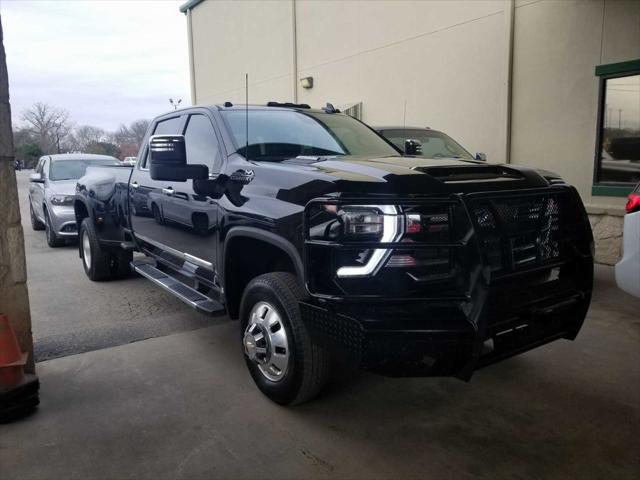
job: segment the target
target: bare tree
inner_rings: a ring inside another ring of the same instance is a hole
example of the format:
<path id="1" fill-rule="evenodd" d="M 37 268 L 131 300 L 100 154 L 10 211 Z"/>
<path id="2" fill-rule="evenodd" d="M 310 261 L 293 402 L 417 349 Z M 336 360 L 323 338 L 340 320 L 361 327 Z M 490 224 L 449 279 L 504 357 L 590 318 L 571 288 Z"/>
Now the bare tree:
<path id="1" fill-rule="evenodd" d="M 129 129 L 131 132 L 135 141 L 135 144 L 139 147 L 142 143 L 144 139 L 145 135 L 150 123 L 149 120 L 144 119 L 140 119 L 135 121 L 131 124 Z"/>
<path id="2" fill-rule="evenodd" d="M 134 121 L 129 127 L 123 124 L 111 135 L 112 142 L 117 145 L 120 151 L 123 156 L 136 156 L 143 141 L 150 122 L 144 119 Z"/>
<path id="3" fill-rule="evenodd" d="M 101 128 L 88 125 L 84 125 L 79 127 L 75 129 L 74 134 L 79 150 L 86 150 L 87 146 L 93 144 L 101 142 L 107 140 L 107 135 L 105 131 Z"/>
<path id="4" fill-rule="evenodd" d="M 37 102 L 29 109 L 23 112 L 22 119 L 35 137 L 38 144 L 43 151 L 48 152 L 56 149 L 60 154 L 60 144 L 71 132 L 72 127 L 69 118 L 69 113 L 65 110 L 56 108 L 42 102 Z"/>

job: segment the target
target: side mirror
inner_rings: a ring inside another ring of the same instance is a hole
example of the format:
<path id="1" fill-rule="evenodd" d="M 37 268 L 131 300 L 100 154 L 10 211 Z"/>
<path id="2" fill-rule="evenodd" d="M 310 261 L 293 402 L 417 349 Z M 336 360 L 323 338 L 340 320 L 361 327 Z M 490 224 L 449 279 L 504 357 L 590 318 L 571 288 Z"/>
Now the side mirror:
<path id="1" fill-rule="evenodd" d="M 186 182 L 188 179 L 201 180 L 208 179 L 208 167 L 205 165 L 191 165 L 187 164 L 185 144 L 185 140 L 183 135 L 154 135 L 149 139 L 150 163 L 150 175 L 153 180 Z"/>
<path id="2" fill-rule="evenodd" d="M 419 140 L 411 139 L 405 139 L 405 145 L 404 149 L 406 155 L 422 155 L 422 144 Z"/>
<path id="3" fill-rule="evenodd" d="M 44 183 L 44 179 L 41 173 L 33 173 L 29 175 L 29 181 L 33 183 Z"/>
<path id="4" fill-rule="evenodd" d="M 487 157 L 485 153 L 476 153 L 475 158 L 476 160 L 483 161 L 487 162 Z"/>

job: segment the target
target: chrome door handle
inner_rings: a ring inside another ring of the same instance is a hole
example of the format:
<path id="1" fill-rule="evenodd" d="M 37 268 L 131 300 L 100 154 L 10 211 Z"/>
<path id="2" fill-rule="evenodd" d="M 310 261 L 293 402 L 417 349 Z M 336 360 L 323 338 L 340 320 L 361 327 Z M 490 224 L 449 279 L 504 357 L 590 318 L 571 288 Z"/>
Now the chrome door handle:
<path id="1" fill-rule="evenodd" d="M 130 184 L 132 188 L 136 189 L 139 188 L 139 184 L 136 182 L 134 182 Z"/>
<path id="2" fill-rule="evenodd" d="M 171 196 L 174 194 L 174 191 L 172 187 L 168 187 L 170 188 L 163 188 L 162 191 L 165 194 Z"/>

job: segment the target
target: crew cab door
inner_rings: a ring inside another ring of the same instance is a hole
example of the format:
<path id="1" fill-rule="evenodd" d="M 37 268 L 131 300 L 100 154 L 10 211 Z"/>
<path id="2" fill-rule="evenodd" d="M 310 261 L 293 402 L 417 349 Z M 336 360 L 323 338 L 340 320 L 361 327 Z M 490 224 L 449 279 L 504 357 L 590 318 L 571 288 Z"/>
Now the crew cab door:
<path id="1" fill-rule="evenodd" d="M 139 167 L 135 169 L 131 179 L 130 204 L 136 197 L 139 205 L 146 203 L 146 211 L 141 216 L 136 206 L 136 215 L 131 216 L 132 226 L 135 236 L 142 244 L 145 251 L 170 266 L 194 272 L 213 282 L 216 271 L 215 261 L 217 236 L 217 201 L 211 197 L 195 194 L 193 187 L 193 180 L 180 181 L 155 181 L 151 179 L 148 167 L 148 155 L 144 155 Z M 208 165 L 210 174 L 214 174 L 219 170 L 222 158 L 218 138 L 211 118 L 204 113 L 193 113 L 167 119 L 161 119 L 152 134 L 184 134 L 187 159 L 188 164 Z"/>
<path id="2" fill-rule="evenodd" d="M 167 201 L 167 196 L 163 189 L 169 186 L 166 182 L 157 182 L 151 179 L 149 169 L 149 160 L 148 145 L 144 145 L 140 160 L 134 168 L 129 185 L 129 204 L 131 215 L 131 225 L 136 238 L 148 247 L 155 246 L 160 247 L 166 233 L 164 212 Z M 156 135 L 165 134 L 177 134 L 181 132 L 185 119 L 182 115 L 174 116 L 160 119 L 154 127 L 152 134 Z"/>

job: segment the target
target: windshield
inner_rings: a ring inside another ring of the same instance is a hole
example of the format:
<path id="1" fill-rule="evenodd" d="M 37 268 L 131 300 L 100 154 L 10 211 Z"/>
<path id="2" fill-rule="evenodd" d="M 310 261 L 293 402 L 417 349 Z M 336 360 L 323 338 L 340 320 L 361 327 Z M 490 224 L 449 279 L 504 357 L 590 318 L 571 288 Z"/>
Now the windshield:
<path id="1" fill-rule="evenodd" d="M 419 141 L 422 145 L 422 152 L 417 154 L 427 158 L 450 158 L 475 159 L 470 153 L 450 137 L 442 132 L 424 129 L 400 129 L 396 130 L 385 130 L 380 133 L 404 152 L 405 140 L 410 139 Z"/>
<path id="2" fill-rule="evenodd" d="M 383 157 L 400 155 L 395 149 L 362 123 L 346 115 L 290 110 L 249 110 L 249 147 L 248 158 L 255 160 L 266 160 L 277 161 L 300 156 L 331 156 L 354 155 Z M 233 135 L 238 152 L 246 157 L 246 112 L 242 110 L 222 111 L 222 113 Z"/>
<path id="3" fill-rule="evenodd" d="M 78 179 L 84 175 L 88 166 L 107 165 L 117 165 L 120 163 L 115 160 L 102 159 L 100 160 L 91 160 L 79 159 L 77 160 L 56 160 L 51 163 L 49 174 L 49 180 L 53 181 L 70 180 Z"/>

